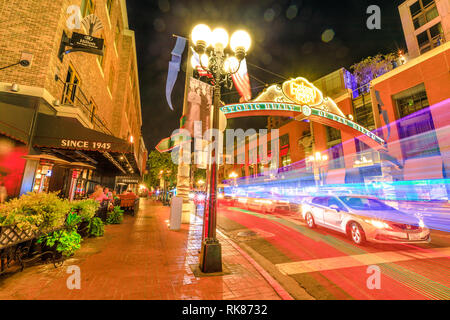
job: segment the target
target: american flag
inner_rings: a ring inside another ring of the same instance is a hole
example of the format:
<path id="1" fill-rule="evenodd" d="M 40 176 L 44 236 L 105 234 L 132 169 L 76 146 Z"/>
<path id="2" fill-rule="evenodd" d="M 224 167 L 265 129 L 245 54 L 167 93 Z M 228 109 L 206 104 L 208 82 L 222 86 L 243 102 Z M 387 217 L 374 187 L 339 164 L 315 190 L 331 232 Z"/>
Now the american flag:
<path id="1" fill-rule="evenodd" d="M 235 88 L 237 89 L 241 97 L 241 100 L 246 101 L 252 100 L 251 99 L 251 89 L 247 66 L 246 59 L 242 59 L 239 70 L 234 74 L 232 76 Z"/>

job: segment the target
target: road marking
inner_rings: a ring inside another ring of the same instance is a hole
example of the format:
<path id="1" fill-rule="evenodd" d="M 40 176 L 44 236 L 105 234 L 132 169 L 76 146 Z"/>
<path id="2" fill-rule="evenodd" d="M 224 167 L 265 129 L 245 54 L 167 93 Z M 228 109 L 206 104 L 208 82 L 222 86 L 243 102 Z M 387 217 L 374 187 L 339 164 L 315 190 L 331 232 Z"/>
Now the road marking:
<path id="1" fill-rule="evenodd" d="M 379 264 L 398 262 L 419 259 L 448 258 L 450 257 L 450 247 L 446 248 L 441 248 L 431 249 L 426 252 L 416 250 L 398 251 L 390 251 L 346 256 L 330 258 L 318 259 L 286 263 L 276 265 L 280 272 L 286 275 L 300 274 L 305 273 L 331 270 Z"/>

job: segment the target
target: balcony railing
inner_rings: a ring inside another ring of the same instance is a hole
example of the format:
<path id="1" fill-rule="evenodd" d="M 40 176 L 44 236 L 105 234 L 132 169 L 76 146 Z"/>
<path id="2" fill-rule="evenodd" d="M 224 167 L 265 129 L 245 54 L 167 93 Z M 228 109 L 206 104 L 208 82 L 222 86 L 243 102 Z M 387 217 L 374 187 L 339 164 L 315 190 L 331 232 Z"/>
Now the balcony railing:
<path id="1" fill-rule="evenodd" d="M 80 85 L 75 83 L 67 83 L 60 80 L 59 83 L 63 86 L 61 104 L 63 106 L 69 106 L 80 109 L 93 125 L 94 129 L 99 130 L 103 132 L 108 134 L 112 134 L 111 130 L 107 127 L 104 120 L 95 113 L 95 110 L 93 110 L 93 105 L 83 92 Z"/>
<path id="2" fill-rule="evenodd" d="M 441 45 L 446 42 L 445 36 L 442 32 L 442 34 L 440 34 L 431 39 L 432 40 L 428 42 L 420 47 L 420 53 L 422 54 L 431 50 Z"/>

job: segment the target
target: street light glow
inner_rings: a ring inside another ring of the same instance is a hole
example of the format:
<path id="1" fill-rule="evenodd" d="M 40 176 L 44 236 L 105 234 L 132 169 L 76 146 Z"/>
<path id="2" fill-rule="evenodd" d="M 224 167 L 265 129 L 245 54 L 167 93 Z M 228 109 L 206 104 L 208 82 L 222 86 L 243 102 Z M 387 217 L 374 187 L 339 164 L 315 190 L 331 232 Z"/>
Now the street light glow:
<path id="1" fill-rule="evenodd" d="M 192 31 L 191 36 L 193 43 L 197 46 L 203 43 L 205 47 L 205 48 L 209 46 L 211 42 L 211 30 L 207 25 L 203 24 L 198 24 L 200 25 L 195 26 Z"/>
<path id="2" fill-rule="evenodd" d="M 233 172 L 228 176 L 231 178 L 237 178 L 238 176 L 239 175 L 235 172 Z"/>
<path id="3" fill-rule="evenodd" d="M 217 28 L 212 31 L 211 42 L 211 43 L 213 47 L 219 49 L 217 50 L 222 50 L 227 47 L 229 39 L 229 36 L 226 30 L 222 28 Z"/>
<path id="4" fill-rule="evenodd" d="M 230 42 L 230 46 L 231 48 L 235 53 L 239 48 L 243 48 L 247 52 L 250 48 L 251 44 L 251 40 L 250 36 L 246 31 L 242 30 L 237 30 L 239 31 L 234 32 L 232 36 Z"/>

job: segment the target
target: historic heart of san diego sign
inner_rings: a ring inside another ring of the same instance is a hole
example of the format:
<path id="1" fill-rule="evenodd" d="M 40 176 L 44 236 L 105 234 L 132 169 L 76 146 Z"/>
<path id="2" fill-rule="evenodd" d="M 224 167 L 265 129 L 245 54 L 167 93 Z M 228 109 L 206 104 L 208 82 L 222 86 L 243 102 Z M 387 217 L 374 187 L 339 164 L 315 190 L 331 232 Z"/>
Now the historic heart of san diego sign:
<path id="1" fill-rule="evenodd" d="M 307 119 L 342 130 L 351 134 L 364 142 L 373 148 L 378 149 L 385 148 L 385 141 L 367 129 L 351 120 L 346 117 L 333 100 L 328 97 L 324 98 L 322 92 L 306 79 L 302 77 L 287 81 L 281 85 L 273 85 L 266 89 L 255 99 L 252 102 L 226 105 L 220 108 L 227 118 L 231 118 L 251 116 L 272 116 L 293 117 L 299 120 Z"/>

